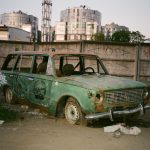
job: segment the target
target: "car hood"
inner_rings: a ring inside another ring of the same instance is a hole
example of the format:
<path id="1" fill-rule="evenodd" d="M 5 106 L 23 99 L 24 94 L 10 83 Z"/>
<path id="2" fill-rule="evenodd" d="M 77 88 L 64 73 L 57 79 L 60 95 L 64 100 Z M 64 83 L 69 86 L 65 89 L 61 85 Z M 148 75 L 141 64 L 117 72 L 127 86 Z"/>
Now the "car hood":
<path id="1" fill-rule="evenodd" d="M 101 90 L 105 91 L 121 89 L 126 89 L 141 88 L 146 87 L 146 84 L 145 84 L 141 82 L 136 81 L 124 78 L 118 77 L 107 75 L 103 76 L 91 75 L 83 75 L 79 76 L 75 76 L 61 77 L 59 80 L 59 82 L 61 82 L 74 85 L 76 86 L 80 86 L 84 88 L 91 89 Z"/>

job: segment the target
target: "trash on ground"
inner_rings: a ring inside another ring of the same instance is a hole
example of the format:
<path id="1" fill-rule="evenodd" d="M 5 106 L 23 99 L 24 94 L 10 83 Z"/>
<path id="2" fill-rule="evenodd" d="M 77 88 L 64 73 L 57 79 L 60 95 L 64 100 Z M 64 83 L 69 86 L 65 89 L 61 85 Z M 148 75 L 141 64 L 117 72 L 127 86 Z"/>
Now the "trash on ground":
<path id="1" fill-rule="evenodd" d="M 122 134 L 120 131 L 121 130 L 116 130 L 118 131 L 113 132 L 113 137 L 118 138 L 120 138 Z"/>
<path id="2" fill-rule="evenodd" d="M 104 132 L 109 133 L 113 133 L 113 136 L 115 137 L 119 137 L 122 135 L 120 134 L 133 135 L 139 135 L 141 133 L 141 129 L 135 126 L 136 127 L 127 127 L 123 124 L 120 124 L 116 125 L 108 126 L 104 127 Z"/>
<path id="3" fill-rule="evenodd" d="M 3 120 L 0 120 L 0 125 L 1 125 L 5 122 Z"/>
<path id="4" fill-rule="evenodd" d="M 24 111 L 27 111 L 29 108 L 29 106 L 25 105 L 21 105 L 21 109 Z"/>

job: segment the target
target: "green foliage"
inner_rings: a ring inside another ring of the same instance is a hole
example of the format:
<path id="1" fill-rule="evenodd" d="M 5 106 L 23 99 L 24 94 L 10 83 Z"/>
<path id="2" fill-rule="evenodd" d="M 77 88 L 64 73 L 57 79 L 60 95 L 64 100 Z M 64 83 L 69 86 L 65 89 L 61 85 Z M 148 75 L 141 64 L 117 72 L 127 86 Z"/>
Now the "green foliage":
<path id="1" fill-rule="evenodd" d="M 103 42 L 105 38 L 104 34 L 102 32 L 98 32 L 98 33 L 93 34 L 91 38 L 92 41 L 98 41 Z"/>
<path id="2" fill-rule="evenodd" d="M 0 106 L 0 120 L 4 120 L 6 122 L 14 121 L 18 119 L 19 117 L 19 113 L 17 112 L 12 111 L 7 109 L 8 108 L 2 108 L 4 107 Z"/>
<path id="3" fill-rule="evenodd" d="M 129 42 L 134 43 L 143 42 L 145 37 L 146 36 L 142 35 L 139 31 L 131 31 L 133 32 L 127 31 L 117 31 L 114 33 L 113 34 L 111 38 L 111 41 L 114 42 Z"/>
<path id="4" fill-rule="evenodd" d="M 130 33 L 130 42 L 135 43 L 143 42 L 145 37 L 146 36 L 142 35 L 139 31 L 134 31 Z"/>
<path id="5" fill-rule="evenodd" d="M 111 40 L 111 36 L 109 31 L 108 31 L 105 37 L 105 41 L 110 42 Z"/>
<path id="6" fill-rule="evenodd" d="M 113 33 L 111 40 L 113 42 L 130 42 L 130 31 L 115 31 L 117 32 Z"/>

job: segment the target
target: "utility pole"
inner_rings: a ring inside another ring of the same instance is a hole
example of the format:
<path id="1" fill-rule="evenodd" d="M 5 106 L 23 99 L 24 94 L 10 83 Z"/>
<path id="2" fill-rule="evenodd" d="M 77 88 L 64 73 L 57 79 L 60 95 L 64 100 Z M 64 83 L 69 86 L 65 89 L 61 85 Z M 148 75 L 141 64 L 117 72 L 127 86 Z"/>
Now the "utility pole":
<path id="1" fill-rule="evenodd" d="M 41 34 L 41 41 L 44 42 L 50 42 L 51 40 L 51 22 L 52 8 L 52 0 L 43 0 L 42 5 L 42 19 Z"/>

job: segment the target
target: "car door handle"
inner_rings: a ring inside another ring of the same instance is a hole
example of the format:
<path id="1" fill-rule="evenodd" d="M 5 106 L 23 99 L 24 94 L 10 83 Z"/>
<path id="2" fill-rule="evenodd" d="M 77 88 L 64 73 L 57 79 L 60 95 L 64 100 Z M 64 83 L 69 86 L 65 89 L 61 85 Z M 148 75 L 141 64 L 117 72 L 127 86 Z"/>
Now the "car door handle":
<path id="1" fill-rule="evenodd" d="M 35 79 L 33 78 L 27 78 L 31 81 L 33 81 Z"/>

